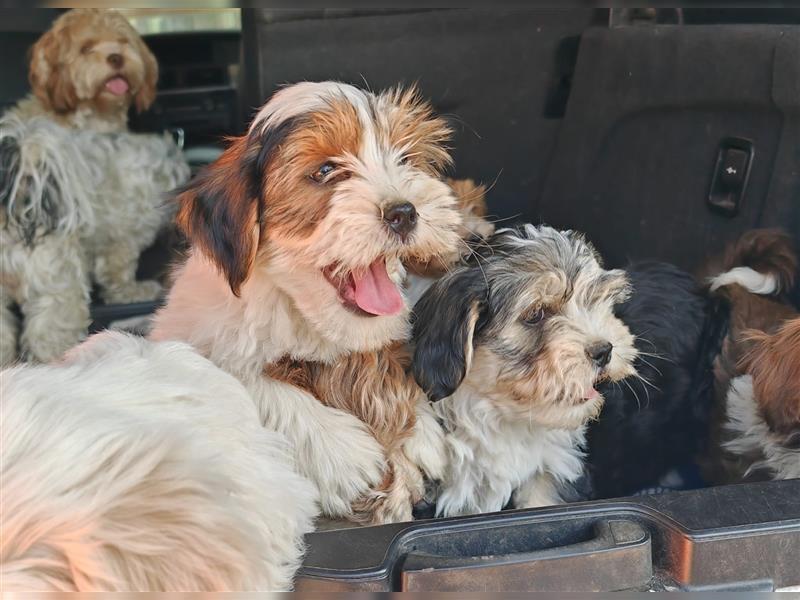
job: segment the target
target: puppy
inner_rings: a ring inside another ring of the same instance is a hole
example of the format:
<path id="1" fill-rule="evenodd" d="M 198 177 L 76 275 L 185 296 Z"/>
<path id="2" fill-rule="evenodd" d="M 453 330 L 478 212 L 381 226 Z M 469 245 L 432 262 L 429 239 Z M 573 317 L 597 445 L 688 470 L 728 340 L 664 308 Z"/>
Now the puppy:
<path id="1" fill-rule="evenodd" d="M 699 454 L 707 450 L 709 421 L 713 403 L 713 383 L 712 362 L 720 347 L 725 330 L 711 319 L 712 309 L 702 290 L 691 275 L 671 265 L 655 262 L 640 262 L 625 269 L 631 285 L 631 298 L 615 307 L 615 313 L 635 337 L 638 355 L 634 363 L 637 375 L 614 383 L 604 382 L 599 389 L 606 400 L 600 415 L 588 428 L 588 466 L 594 498 L 605 498 L 629 495 L 655 484 L 670 470 L 693 464 Z"/>
<path id="2" fill-rule="evenodd" d="M 103 10 L 71 10 L 60 17 L 31 49 L 30 80 L 33 93 L 7 112 L 0 121 L 0 234 L 1 296 L 0 364 L 9 364 L 21 350 L 22 359 L 48 361 L 59 356 L 87 333 L 91 285 L 98 283 L 102 299 L 109 304 L 153 300 L 161 292 L 157 281 L 136 281 L 139 253 L 153 242 L 159 230 L 173 215 L 163 193 L 188 179 L 189 168 L 170 136 L 128 134 L 127 119 L 130 106 L 143 111 L 154 100 L 157 75 L 156 61 L 140 37 L 119 13 Z M 10 304 L 18 303 L 24 318 L 22 332 Z"/>
<path id="3" fill-rule="evenodd" d="M 711 425 L 711 446 L 702 464 L 705 477 L 711 482 L 718 484 L 738 482 L 745 478 L 757 478 L 764 474 L 750 468 L 754 460 L 725 450 L 726 443 L 731 439 L 728 426 L 729 394 L 733 381 L 746 374 L 747 356 L 752 352 L 757 336 L 752 331 L 774 334 L 784 322 L 797 316 L 797 311 L 787 296 L 795 281 L 798 264 L 793 242 L 787 234 L 777 229 L 761 229 L 748 232 L 727 248 L 723 256 L 714 260 L 705 269 L 710 297 L 724 309 L 727 331 L 720 351 L 714 362 L 715 407 Z"/>
<path id="4" fill-rule="evenodd" d="M 0 440 L 3 450 L 0 475 L 4 506 L 0 513 L 0 574 L 4 591 L 264 591 L 289 589 L 302 554 L 302 536 L 310 531 L 317 511 L 314 485 L 296 473 L 286 439 L 261 427 L 255 407 L 241 383 L 180 342 L 153 343 L 127 334 L 104 332 L 69 352 L 63 363 L 44 366 L 19 366 L 0 372 Z"/>
<path id="5" fill-rule="evenodd" d="M 724 450 L 740 458 L 738 462 L 746 464 L 745 477 L 759 471 L 771 479 L 788 479 L 800 477 L 800 316 L 784 322 L 773 334 L 755 331 L 744 334 L 752 346 L 739 365 L 746 372 L 732 381 L 727 396 L 727 420 L 725 427 L 731 438 L 724 443 Z"/>
<path id="6" fill-rule="evenodd" d="M 425 492 L 424 479 L 439 480 L 444 474 L 443 435 L 423 393 L 410 374 L 410 357 L 406 343 L 397 342 L 373 352 L 347 354 L 332 364 L 284 359 L 266 367 L 267 376 L 302 388 L 326 405 L 351 413 L 365 423 L 383 448 L 387 459 L 387 468 L 383 480 L 373 489 L 353 503 L 349 519 L 360 524 L 378 524 L 411 520 L 413 507 L 422 500 Z M 489 233 L 494 227 L 485 220 L 485 188 L 469 180 L 446 180 L 453 190 L 462 219 L 458 232 L 464 243 L 460 251 L 468 250 L 476 232 Z M 437 256 L 423 264 L 412 259 L 406 266 L 409 273 L 405 294 L 410 304 L 415 302 L 415 293 L 427 286 L 461 256 L 457 251 L 448 256 Z M 407 444 L 416 430 L 428 442 L 423 444 Z M 427 449 L 428 456 L 413 456 L 415 450 Z M 418 465 L 426 465 L 427 471 L 423 473 Z"/>
<path id="7" fill-rule="evenodd" d="M 45 115 L 64 127 L 110 133 L 127 131 L 127 112 L 132 104 L 139 112 L 149 107 L 155 98 L 158 69 L 156 60 L 142 39 L 124 17 L 116 11 L 99 9 L 75 9 L 62 14 L 33 47 L 31 53 L 29 78 L 33 94 L 19 103 L 16 112 L 24 119 Z"/>
<path id="8" fill-rule="evenodd" d="M 566 488 L 582 476 L 586 423 L 598 415 L 604 400 L 597 388 L 604 379 L 616 381 L 633 374 L 636 351 L 632 334 L 613 312 L 614 305 L 628 298 L 629 284 L 623 271 L 603 269 L 596 252 L 579 234 L 528 225 L 519 229 L 503 229 L 489 239 L 488 246 L 468 263 L 451 271 L 431 286 L 415 308 L 413 374 L 427 393 L 446 429 L 449 464 L 439 492 L 437 514 L 447 516 L 500 510 L 511 500 L 519 508 L 559 503 Z"/>
<path id="9" fill-rule="evenodd" d="M 355 353 L 372 353 L 409 338 L 409 308 L 401 290 L 406 275 L 403 260 L 427 261 L 456 251 L 460 221 L 453 193 L 441 177 L 451 158 L 443 145 L 451 132 L 414 90 L 392 90 L 377 95 L 337 82 L 305 82 L 279 90 L 257 114 L 247 134 L 235 140 L 219 160 L 201 173 L 179 195 L 178 221 L 192 243 L 190 257 L 178 270 L 166 306 L 155 315 L 152 339 L 186 341 L 242 382 L 249 391 L 265 426 L 284 433 L 293 444 L 299 469 L 317 484 L 326 517 L 352 517 L 352 505 L 405 473 L 390 472 L 384 447 L 399 448 L 409 457 L 430 458 L 431 464 L 417 464 L 425 473 L 441 470 L 441 459 L 426 432 L 416 426 L 408 437 L 408 399 L 397 394 L 400 374 L 394 367 L 386 377 L 392 386 L 385 402 L 374 402 L 375 388 L 354 395 L 325 394 L 337 382 L 307 376 L 285 378 L 293 361 L 330 365 L 330 378 L 342 372 L 347 384 L 357 385 L 359 358 L 348 358 Z M 366 419 L 372 426 L 385 420 L 392 439 L 378 438 L 353 412 L 363 414 L 374 409 L 376 417 Z M 389 508 L 387 515 L 408 515 Z"/>

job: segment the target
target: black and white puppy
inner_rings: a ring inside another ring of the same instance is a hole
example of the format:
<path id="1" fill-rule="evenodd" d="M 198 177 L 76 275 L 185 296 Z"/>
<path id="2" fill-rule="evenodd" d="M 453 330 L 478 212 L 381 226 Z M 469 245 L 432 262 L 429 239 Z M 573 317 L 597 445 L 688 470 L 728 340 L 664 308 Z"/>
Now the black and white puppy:
<path id="1" fill-rule="evenodd" d="M 594 248 L 578 233 L 528 225 L 516 229 L 504 229 L 495 234 L 472 261 L 458 267 L 433 284 L 415 307 L 413 376 L 430 397 L 446 431 L 449 467 L 439 490 L 436 514 L 445 516 L 502 510 L 511 499 L 518 508 L 562 503 L 564 489 L 582 477 L 586 424 L 600 413 L 604 399 L 598 388 L 603 381 L 618 381 L 635 374 L 633 365 L 637 355 L 632 334 L 614 312 L 614 306 L 628 298 L 629 284 L 624 271 L 604 269 Z"/>
<path id="2" fill-rule="evenodd" d="M 626 269 L 632 290 L 631 298 L 616 307 L 615 312 L 635 337 L 638 354 L 634 364 L 638 376 L 626 378 L 620 382 L 607 382 L 598 387 L 606 401 L 599 417 L 587 430 L 588 464 L 595 498 L 604 498 L 628 495 L 647 487 L 657 485 L 660 478 L 672 469 L 691 464 L 708 441 L 709 420 L 713 401 L 713 362 L 725 333 L 725 317 L 712 317 L 712 307 L 691 275 L 672 265 L 656 262 L 641 262 Z"/>

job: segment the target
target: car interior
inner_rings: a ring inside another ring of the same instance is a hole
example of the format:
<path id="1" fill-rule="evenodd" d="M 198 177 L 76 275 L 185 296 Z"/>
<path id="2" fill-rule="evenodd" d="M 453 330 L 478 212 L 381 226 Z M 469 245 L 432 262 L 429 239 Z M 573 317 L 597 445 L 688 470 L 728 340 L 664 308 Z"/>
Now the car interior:
<path id="1" fill-rule="evenodd" d="M 631 260 L 665 260 L 693 273 L 749 229 L 780 226 L 800 245 L 800 8 L 683 8 L 485 8 L 140 10 L 123 10 L 158 59 L 160 72 L 156 101 L 148 111 L 130 118 L 133 131 L 173 131 L 194 172 L 215 160 L 225 147 L 226 137 L 243 133 L 258 107 L 280 87 L 291 82 L 337 80 L 376 90 L 413 82 L 454 128 L 452 175 L 486 184 L 489 216 L 499 226 L 528 222 L 584 232 L 610 268 L 624 268 Z M 674 490 L 549 507 L 367 527 L 334 524 L 307 536 L 307 553 L 294 585 L 297 591 L 645 591 L 690 590 L 769 591 L 800 588 L 800 480 L 750 482 L 715 487 L 696 481 Z M 61 10 L 8 10 L 0 25 L 0 108 L 5 109 L 28 92 L 26 52 Z M 166 231 L 140 258 L 139 278 L 165 278 L 186 245 L 175 231 Z M 98 298 L 92 307 L 92 331 L 127 325 L 153 313 L 159 302 L 105 306 Z M 800 285 L 790 295 L 800 309 Z"/>

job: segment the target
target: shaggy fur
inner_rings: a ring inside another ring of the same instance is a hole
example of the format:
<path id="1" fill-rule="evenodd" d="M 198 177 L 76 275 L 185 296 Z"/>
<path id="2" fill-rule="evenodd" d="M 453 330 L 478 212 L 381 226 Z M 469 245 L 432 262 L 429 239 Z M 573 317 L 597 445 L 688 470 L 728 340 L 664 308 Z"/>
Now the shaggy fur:
<path id="1" fill-rule="evenodd" d="M 0 365 L 12 362 L 19 352 L 25 360 L 50 361 L 80 340 L 89 324 L 89 301 L 93 282 L 99 285 L 102 299 L 109 304 L 153 300 L 162 289 L 156 281 L 135 281 L 139 253 L 151 244 L 172 213 L 162 194 L 187 178 L 190 170 L 169 136 L 137 135 L 127 133 L 127 111 L 132 102 L 141 110 L 154 99 L 157 69 L 152 56 L 140 38 L 121 15 L 110 11 L 78 10 L 63 14 L 33 48 L 30 79 L 34 92 L 0 119 L 0 243 L 3 330 L 0 334 Z M 13 301 L 20 306 L 24 319 L 21 329 L 9 307 Z M 111 87 L 118 92 L 124 80 L 127 93 L 111 93 L 106 84 L 111 78 L 118 82 Z"/>
<path id="2" fill-rule="evenodd" d="M 747 336 L 753 346 L 741 363 L 746 374 L 733 380 L 727 398 L 727 422 L 725 426 L 732 438 L 724 444 L 725 450 L 749 463 L 744 475 L 760 470 L 773 479 L 800 478 L 800 317 L 785 322 L 773 335 L 753 331 Z"/>
<path id="3" fill-rule="evenodd" d="M 412 506 L 423 499 L 425 489 L 423 476 L 433 480 L 442 478 L 445 467 L 441 432 L 424 395 L 407 372 L 411 362 L 405 344 L 397 343 L 375 352 L 349 354 L 332 364 L 285 360 L 268 366 L 266 372 L 269 377 L 289 383 L 306 391 L 328 406 L 350 413 L 362 420 L 383 448 L 386 456 L 387 466 L 383 479 L 376 486 L 354 502 L 348 519 L 360 524 L 378 524 L 412 520 Z M 420 445 L 407 443 L 416 435 L 429 441 Z M 413 455 L 415 451 L 427 452 L 428 456 Z"/>
<path id="4" fill-rule="evenodd" d="M 33 94 L 19 104 L 17 110 L 22 118 L 45 116 L 68 128 L 110 133 L 126 131 L 128 108 L 133 104 L 139 112 L 149 107 L 155 99 L 158 70 L 157 62 L 142 39 L 122 15 L 112 10 L 96 9 L 76 9 L 62 14 L 32 48 L 29 69 L 29 80 Z M 123 93 L 115 93 L 109 83 L 116 78 L 123 78 L 127 85 Z"/>
<path id="5" fill-rule="evenodd" d="M 747 375 L 746 358 L 753 350 L 755 342 L 760 336 L 755 333 L 771 334 L 776 332 L 784 322 L 797 316 L 797 310 L 787 298 L 796 278 L 798 262 L 791 237 L 779 230 L 767 229 L 749 231 L 727 249 L 723 256 L 711 262 L 705 270 L 709 280 L 709 293 L 716 302 L 726 307 L 730 314 L 728 331 L 714 365 L 715 387 L 715 406 L 711 429 L 712 446 L 703 462 L 704 474 L 710 482 L 721 484 L 765 477 L 765 472 L 750 468 L 758 457 L 725 451 L 725 446 L 731 439 L 731 432 L 727 425 L 731 402 L 749 396 L 747 379 L 739 381 L 742 376 Z M 730 390 L 736 379 L 738 392 Z M 770 402 L 766 396 L 762 401 Z M 743 415 L 741 407 L 738 414 Z"/>
<path id="6" fill-rule="evenodd" d="M 723 447 L 730 438 L 730 432 L 726 430 L 728 395 L 732 382 L 746 373 L 744 369 L 745 358 L 752 349 L 754 343 L 753 330 L 773 334 L 783 322 L 796 316 L 797 312 L 786 295 L 795 282 L 798 263 L 791 238 L 780 230 L 761 229 L 748 232 L 728 247 L 722 257 L 712 260 L 705 270 L 710 297 L 729 314 L 727 321 L 727 332 L 720 351 L 714 362 L 714 385 L 715 391 L 714 408 L 711 425 L 711 446 L 702 463 L 704 475 L 710 482 L 717 484 L 737 482 L 745 478 L 758 478 L 764 474 L 749 470 L 752 460 L 725 451 Z"/>
<path id="7" fill-rule="evenodd" d="M 708 302 L 692 276 L 671 265 L 653 262 L 633 264 L 626 271 L 632 287 L 631 298 L 616 307 L 615 312 L 635 337 L 638 356 L 634 364 L 637 375 L 612 384 L 606 382 L 600 389 L 606 401 L 598 419 L 588 427 L 588 464 L 595 496 L 601 498 L 625 496 L 654 484 L 671 469 L 692 463 L 707 444 L 708 426 L 713 397 L 712 361 L 718 351 L 724 331 L 712 325 Z"/>
<path id="8" fill-rule="evenodd" d="M 442 478 L 445 468 L 440 429 L 423 393 L 409 373 L 410 357 L 405 343 L 394 343 L 375 352 L 349 354 L 332 364 L 303 362 L 287 358 L 266 368 L 268 375 L 306 390 L 325 404 L 351 413 L 366 423 L 374 436 L 383 446 L 387 459 L 386 475 L 379 485 L 353 504 L 351 519 L 360 524 L 376 524 L 411 520 L 413 506 L 423 500 L 425 492 L 424 477 L 434 481 Z M 491 233 L 492 225 L 485 220 L 485 189 L 472 181 L 447 179 L 447 183 L 453 189 L 463 221 L 458 234 L 467 243 L 476 235 L 474 231 Z M 457 260 L 459 253 L 454 253 L 453 257 L 441 256 L 424 264 L 413 260 L 406 264 L 409 274 L 405 295 L 411 304 L 416 301 L 415 294 L 422 291 Z M 426 444 L 406 444 L 416 430 L 418 435 L 429 440 Z M 412 456 L 415 448 L 425 451 L 429 456 Z M 418 465 L 426 465 L 427 471 L 423 473 Z"/>
<path id="9" fill-rule="evenodd" d="M 515 507 L 539 506 L 561 502 L 561 488 L 582 476 L 585 424 L 599 413 L 604 399 L 595 387 L 604 379 L 616 381 L 632 374 L 636 351 L 631 333 L 613 313 L 613 306 L 628 297 L 629 289 L 624 272 L 604 270 L 593 247 L 577 234 L 528 225 L 516 230 L 502 230 L 493 236 L 479 256 L 435 282 L 415 307 L 413 373 L 432 401 L 446 429 L 449 465 L 439 491 L 437 513 L 445 516 L 501 510 L 512 497 Z"/>
<path id="10" fill-rule="evenodd" d="M 155 343 L 119 333 L 105 333 L 93 337 L 69 353 L 63 363 L 50 366 L 18 366 L 0 374 L 2 465 L 0 476 L 2 487 L 0 574 L 4 591 L 217 591 L 289 589 L 302 552 L 302 536 L 310 530 L 316 512 L 314 487 L 295 472 L 285 438 L 260 426 L 256 410 L 242 385 L 184 344 L 175 342 Z"/>
<path id="11" fill-rule="evenodd" d="M 360 358 L 349 355 L 378 351 L 409 336 L 408 307 L 401 294 L 405 273 L 403 262 L 451 255 L 457 245 L 460 220 L 453 194 L 440 175 L 450 158 L 443 144 L 450 130 L 413 91 L 393 90 L 376 95 L 336 82 L 306 83 L 283 88 L 260 110 L 246 135 L 236 140 L 217 162 L 204 171 L 180 193 L 178 220 L 192 242 L 191 256 L 178 271 L 166 306 L 156 314 L 151 338 L 185 340 L 246 385 L 266 427 L 282 432 L 292 441 L 298 466 L 319 487 L 323 512 L 330 517 L 351 517 L 354 504 L 387 486 L 391 479 L 383 444 L 373 435 L 385 430 L 368 413 L 389 415 L 397 397 L 378 406 L 369 391 L 357 398 L 349 397 L 353 390 L 337 388 L 333 379 L 316 381 L 303 367 L 295 378 L 292 360 L 326 365 L 357 381 Z M 410 438 L 402 414 L 388 423 L 398 438 L 384 445 L 402 449 L 406 456 L 431 461 L 417 466 L 430 473 L 442 467 L 431 433 L 414 427 Z M 392 390 L 398 390 L 399 368 L 392 367 Z M 407 214 L 405 223 L 391 216 L 399 206 Z M 373 429 L 353 415 L 365 415 Z M 408 514 L 389 509 L 390 515 Z M 372 391 L 383 382 L 374 380 Z M 360 293 L 372 286 L 372 294 Z"/>

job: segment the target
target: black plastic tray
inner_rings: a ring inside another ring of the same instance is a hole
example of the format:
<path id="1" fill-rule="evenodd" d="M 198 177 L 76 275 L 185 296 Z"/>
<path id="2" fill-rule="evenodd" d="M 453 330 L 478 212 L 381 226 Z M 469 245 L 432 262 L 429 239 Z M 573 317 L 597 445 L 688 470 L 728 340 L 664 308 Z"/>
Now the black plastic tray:
<path id="1" fill-rule="evenodd" d="M 315 532 L 307 537 L 308 553 L 296 581 L 297 591 L 549 591 L 684 590 L 771 590 L 800 585 L 800 480 L 726 486 L 699 490 L 464 517 L 372 527 Z"/>

